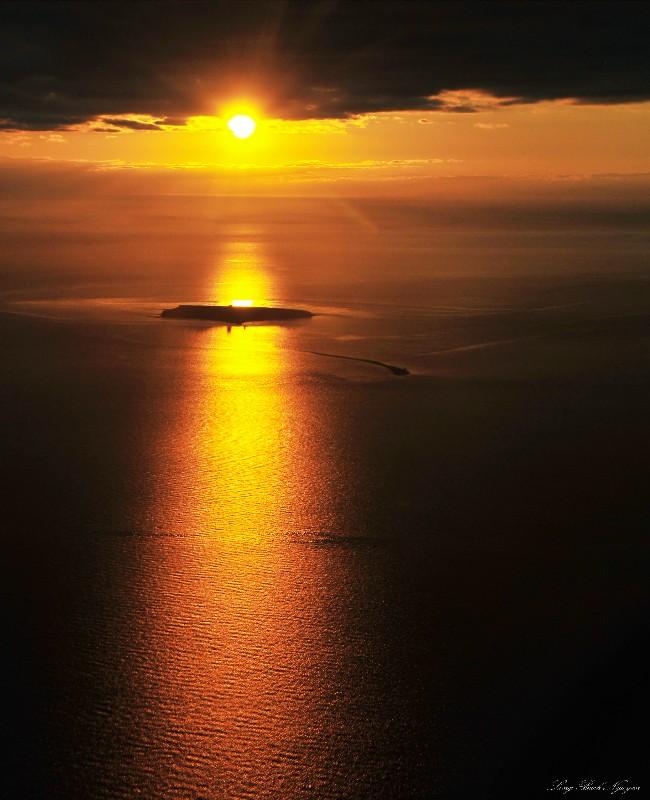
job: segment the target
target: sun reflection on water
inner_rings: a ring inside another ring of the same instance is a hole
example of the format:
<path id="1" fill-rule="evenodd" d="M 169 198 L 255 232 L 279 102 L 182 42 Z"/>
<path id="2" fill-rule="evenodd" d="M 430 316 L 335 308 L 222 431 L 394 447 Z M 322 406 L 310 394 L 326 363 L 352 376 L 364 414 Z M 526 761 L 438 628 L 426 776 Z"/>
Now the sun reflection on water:
<path id="1" fill-rule="evenodd" d="M 227 329 L 223 326 L 188 328 L 183 383 L 173 392 L 172 428 L 164 432 L 163 460 L 154 470 L 161 479 L 152 516 L 181 535 L 153 540 L 156 554 L 145 604 L 155 603 L 156 613 L 147 612 L 148 638 L 157 677 L 155 712 L 148 719 L 179 741 L 173 746 L 195 759 L 193 791 L 231 797 L 248 796 L 248 787 L 256 787 L 256 797 L 299 797 L 306 781 L 326 779 L 315 774 L 306 753 L 321 735 L 326 697 L 334 692 L 329 683 L 336 671 L 322 595 L 332 581 L 326 551 L 301 545 L 301 531 L 324 529 L 333 502 L 329 493 L 326 424 L 313 410 L 310 392 L 301 379 L 287 327 L 262 325 Z M 236 242 L 227 251 L 214 285 L 219 297 L 253 297 L 256 304 L 266 301 L 274 287 L 256 244 Z"/>
<path id="2" fill-rule="evenodd" d="M 221 304 L 264 305 L 268 303 L 274 288 L 270 272 L 266 264 L 265 255 L 259 243 L 253 239 L 248 240 L 236 240 L 227 242 L 220 263 L 209 288 L 210 299 Z"/>
<path id="3" fill-rule="evenodd" d="M 198 425 L 193 438 L 193 459 L 199 474 L 212 476 L 203 489 L 199 515 L 201 527 L 219 531 L 225 537 L 253 539 L 275 527 L 271 521 L 277 518 L 285 500 L 285 489 L 289 481 L 289 443 L 282 433 L 287 427 L 287 414 L 291 413 L 291 399 L 283 397 L 285 382 L 280 378 L 288 368 L 290 354 L 285 348 L 286 330 L 276 326 L 256 326 L 249 328 L 234 326 L 226 336 L 223 326 L 204 331 L 197 368 L 201 377 L 201 397 L 196 409 Z M 214 285 L 218 298 L 251 297 L 257 305 L 267 302 L 272 289 L 272 280 L 258 243 L 254 241 L 234 241 L 227 246 Z"/>
<path id="4" fill-rule="evenodd" d="M 291 414 L 291 401 L 284 396 L 281 374 L 287 365 L 287 353 L 282 349 L 283 329 L 270 326 L 234 327 L 229 335 L 220 326 L 205 332 L 201 353 L 202 392 L 197 414 L 198 427 L 193 438 L 193 460 L 200 474 L 211 477 L 207 483 L 202 480 L 201 528 L 216 529 L 229 538 L 238 537 L 254 538 L 274 527 L 273 522 L 282 507 L 289 478 L 289 441 L 281 432 L 288 427 L 287 414 Z"/>

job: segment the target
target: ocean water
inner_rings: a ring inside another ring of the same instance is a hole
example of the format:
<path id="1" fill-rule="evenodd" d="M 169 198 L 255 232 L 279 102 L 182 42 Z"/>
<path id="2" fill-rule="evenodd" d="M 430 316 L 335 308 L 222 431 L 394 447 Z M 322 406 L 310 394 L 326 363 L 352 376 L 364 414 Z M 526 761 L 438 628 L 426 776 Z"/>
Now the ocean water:
<path id="1" fill-rule="evenodd" d="M 10 735 L 6 775 L 13 792 L 29 797 L 217 799 L 500 797 L 514 789 L 532 798 L 566 775 L 634 780 L 640 767 L 641 651 L 647 602 L 647 498 L 650 314 L 647 232 L 635 225 L 539 216 L 450 218 L 421 204 L 372 201 L 224 200 L 170 197 L 105 200 L 81 213 L 24 214 L 3 222 L 0 300 L 6 619 Z M 317 315 L 305 323 L 232 327 L 159 318 L 160 310 L 184 302 L 230 302 L 239 299 L 309 308 Z M 409 376 L 395 376 L 381 364 L 407 367 Z"/>

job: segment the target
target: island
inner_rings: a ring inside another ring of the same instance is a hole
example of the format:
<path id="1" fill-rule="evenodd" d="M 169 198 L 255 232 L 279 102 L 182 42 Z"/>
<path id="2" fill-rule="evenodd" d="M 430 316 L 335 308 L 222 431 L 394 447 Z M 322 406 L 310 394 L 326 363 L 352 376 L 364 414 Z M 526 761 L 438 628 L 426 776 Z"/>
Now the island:
<path id="1" fill-rule="evenodd" d="M 195 320 L 225 323 L 229 325 L 237 325 L 251 322 L 286 321 L 310 318 L 314 315 L 307 310 L 276 307 L 228 305 L 180 305 L 175 308 L 163 310 L 160 316 L 164 318 L 191 319 Z"/>

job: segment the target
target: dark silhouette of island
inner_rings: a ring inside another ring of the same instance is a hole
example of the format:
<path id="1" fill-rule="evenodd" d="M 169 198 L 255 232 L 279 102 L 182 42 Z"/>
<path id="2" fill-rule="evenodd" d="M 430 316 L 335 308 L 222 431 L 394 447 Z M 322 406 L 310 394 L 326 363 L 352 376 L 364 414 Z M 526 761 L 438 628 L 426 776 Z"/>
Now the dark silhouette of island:
<path id="1" fill-rule="evenodd" d="M 409 375 L 410 373 L 407 368 L 393 365 L 377 360 L 351 356 L 313 351 L 304 351 L 315 355 L 348 360 L 352 360 L 379 366 L 389 370 L 392 374 L 400 376 Z"/>
<path id="2" fill-rule="evenodd" d="M 219 305 L 214 306 L 204 305 L 180 305 L 175 308 L 163 310 L 161 314 L 162 318 L 173 318 L 220 322 L 230 325 L 237 325 L 249 322 L 278 321 L 284 321 L 308 318 L 314 316 L 311 312 L 301 309 L 282 308 L 278 307 Z"/>

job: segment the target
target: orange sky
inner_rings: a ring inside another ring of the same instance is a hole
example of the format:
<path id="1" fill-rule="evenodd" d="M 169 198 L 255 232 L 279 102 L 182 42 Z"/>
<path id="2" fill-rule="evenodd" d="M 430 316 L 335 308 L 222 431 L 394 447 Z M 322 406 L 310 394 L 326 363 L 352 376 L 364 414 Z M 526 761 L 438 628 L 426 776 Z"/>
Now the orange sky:
<path id="1" fill-rule="evenodd" d="M 626 175 L 650 172 L 647 132 L 650 128 L 650 102 L 615 105 L 580 105 L 560 101 L 507 106 L 485 95 L 484 110 L 473 113 L 425 112 L 418 111 L 373 114 L 346 119 L 291 121 L 267 119 L 256 113 L 254 105 L 232 103 L 211 117 L 193 117 L 182 127 L 167 126 L 164 130 L 97 131 L 101 120 L 72 130 L 4 132 L 0 134 L 0 158 L 84 163 L 99 169 L 136 169 L 198 174 L 208 179 L 214 193 L 248 193 L 345 192 L 351 187 L 363 193 L 385 193 L 394 184 L 424 192 L 431 178 L 462 176 L 495 176 L 522 178 L 583 177 L 613 173 Z M 250 111 L 259 124 L 256 132 L 248 141 L 235 139 L 225 125 L 229 115 L 238 110 Z"/>

